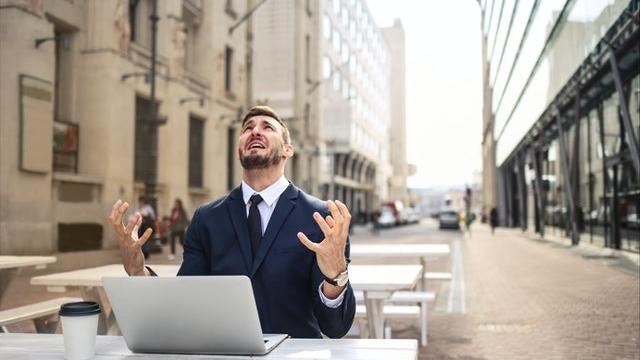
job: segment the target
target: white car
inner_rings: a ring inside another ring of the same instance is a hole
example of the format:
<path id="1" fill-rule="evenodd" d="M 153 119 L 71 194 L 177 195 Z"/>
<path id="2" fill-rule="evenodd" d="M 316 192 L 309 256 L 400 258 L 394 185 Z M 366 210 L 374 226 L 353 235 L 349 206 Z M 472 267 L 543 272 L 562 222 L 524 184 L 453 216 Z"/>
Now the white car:
<path id="1" fill-rule="evenodd" d="M 395 225 L 396 223 L 396 219 L 392 212 L 390 208 L 382 207 L 380 215 L 377 221 L 379 227 L 391 227 Z"/>

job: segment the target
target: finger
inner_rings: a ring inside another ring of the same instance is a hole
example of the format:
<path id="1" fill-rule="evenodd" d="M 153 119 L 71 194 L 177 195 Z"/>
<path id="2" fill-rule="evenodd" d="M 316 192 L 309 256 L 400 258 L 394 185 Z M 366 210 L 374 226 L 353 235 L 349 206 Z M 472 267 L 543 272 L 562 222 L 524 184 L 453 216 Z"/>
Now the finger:
<path id="1" fill-rule="evenodd" d="M 124 215 L 126 212 L 129 206 L 130 205 L 126 202 L 123 202 L 118 208 L 116 212 L 116 224 L 122 224 Z"/>
<path id="2" fill-rule="evenodd" d="M 132 237 L 137 238 L 139 231 L 139 229 L 142 223 L 142 216 L 140 216 L 132 231 Z M 133 236 L 134 234 L 135 236 L 135 237 Z"/>
<path id="3" fill-rule="evenodd" d="M 324 219 L 318 212 L 314 212 L 313 215 L 314 219 L 321 229 L 322 232 L 324 233 L 325 237 L 329 237 L 332 233 L 331 227 L 330 227 Z"/>
<path id="4" fill-rule="evenodd" d="M 338 227 L 342 227 L 343 219 L 343 217 L 339 210 L 334 201 L 328 201 L 328 207 L 335 222 Z"/>
<path id="5" fill-rule="evenodd" d="M 141 217 L 140 213 L 136 212 L 131 218 L 128 222 L 125 228 L 125 234 L 129 235 L 130 234 L 131 234 L 134 228 L 135 228 L 139 221 Z"/>
<path id="6" fill-rule="evenodd" d="M 346 205 L 340 201 L 338 200 L 337 199 L 336 204 L 336 205 L 340 211 L 343 217 L 345 226 L 343 226 L 343 235 L 348 235 L 349 226 L 351 221 L 352 217 Z"/>
<path id="7" fill-rule="evenodd" d="M 112 207 L 112 209 L 108 217 L 111 223 L 113 224 L 117 223 L 115 221 L 117 209 L 118 209 L 122 202 L 120 199 L 116 201 Z"/>
<path id="8" fill-rule="evenodd" d="M 329 215 L 327 216 L 326 216 L 325 220 L 330 227 L 333 228 L 335 226 L 335 222 L 331 216 Z"/>
<path id="9" fill-rule="evenodd" d="M 139 238 L 138 242 L 140 246 L 144 245 L 144 244 L 150 237 L 153 231 L 151 228 L 147 228 L 149 229 L 146 229 L 142 236 L 142 237 Z"/>
<path id="10" fill-rule="evenodd" d="M 314 253 L 319 249 L 319 245 L 309 240 L 305 234 L 301 232 L 297 232 L 297 236 L 301 243 L 310 250 L 314 252 Z"/>

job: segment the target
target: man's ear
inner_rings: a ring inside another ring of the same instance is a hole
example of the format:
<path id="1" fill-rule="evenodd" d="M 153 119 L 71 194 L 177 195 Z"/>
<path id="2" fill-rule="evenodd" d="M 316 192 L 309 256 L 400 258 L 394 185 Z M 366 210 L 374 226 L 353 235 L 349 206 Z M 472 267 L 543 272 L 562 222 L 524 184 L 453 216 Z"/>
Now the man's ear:
<path id="1" fill-rule="evenodd" d="M 284 152 L 286 157 L 289 158 L 293 156 L 295 151 L 293 145 L 291 144 L 284 144 Z"/>

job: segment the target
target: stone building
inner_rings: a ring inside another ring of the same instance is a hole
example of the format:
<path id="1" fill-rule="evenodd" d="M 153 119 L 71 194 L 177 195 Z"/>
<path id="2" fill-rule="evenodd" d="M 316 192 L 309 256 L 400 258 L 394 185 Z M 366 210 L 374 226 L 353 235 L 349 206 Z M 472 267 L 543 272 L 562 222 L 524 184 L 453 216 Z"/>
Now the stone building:
<path id="1" fill-rule="evenodd" d="M 145 154 L 148 144 L 146 133 L 151 111 L 149 78 L 151 33 L 150 26 L 152 0 L 0 0 L 0 217 L 0 254 L 44 253 L 116 246 L 106 219 L 113 203 L 119 198 L 131 201 L 144 192 Z M 250 20 L 237 25 L 254 1 L 158 0 L 158 13 L 156 97 L 159 104 L 159 117 L 167 122 L 158 129 L 158 215 L 167 214 L 175 198 L 181 198 L 190 212 L 203 202 L 219 197 L 239 183 L 239 167 L 236 157 L 237 118 L 248 105 L 250 67 Z"/>
<path id="2" fill-rule="evenodd" d="M 307 191 L 320 197 L 342 199 L 356 216 L 362 220 L 383 201 L 389 198 L 389 181 L 392 170 L 389 153 L 390 135 L 390 103 L 389 99 L 390 51 L 381 30 L 376 26 L 365 1 L 315 0 L 302 1 L 286 0 L 271 0 L 257 11 L 254 17 L 253 97 L 256 102 L 268 103 L 281 111 L 285 119 L 289 119 L 298 154 L 293 160 L 289 176 Z"/>

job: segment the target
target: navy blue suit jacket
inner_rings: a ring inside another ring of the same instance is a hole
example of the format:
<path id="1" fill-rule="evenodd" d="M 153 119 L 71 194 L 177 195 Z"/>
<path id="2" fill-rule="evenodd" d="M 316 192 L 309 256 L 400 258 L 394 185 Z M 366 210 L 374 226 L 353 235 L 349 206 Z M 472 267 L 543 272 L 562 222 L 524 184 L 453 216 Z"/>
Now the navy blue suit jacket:
<path id="1" fill-rule="evenodd" d="M 336 308 L 330 308 L 322 303 L 317 290 L 324 277 L 317 266 L 315 254 L 300 243 L 296 235 L 300 230 L 316 243 L 325 237 L 311 215 L 316 211 L 325 216 L 329 214 L 326 203 L 307 194 L 290 183 L 278 200 L 254 259 L 252 254 L 247 222 L 246 207 L 243 199 L 241 187 L 236 188 L 227 196 L 198 208 L 187 231 L 184 243 L 184 259 L 178 275 L 247 275 L 251 280 L 263 333 L 281 333 L 300 338 L 320 338 L 322 333 L 333 338 L 345 336 L 352 324 L 355 312 L 355 298 L 350 284 L 348 284 L 342 304 Z M 349 257 L 349 245 L 347 241 L 346 256 Z"/>

